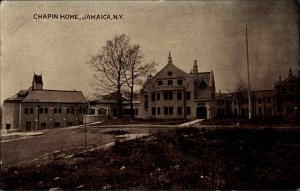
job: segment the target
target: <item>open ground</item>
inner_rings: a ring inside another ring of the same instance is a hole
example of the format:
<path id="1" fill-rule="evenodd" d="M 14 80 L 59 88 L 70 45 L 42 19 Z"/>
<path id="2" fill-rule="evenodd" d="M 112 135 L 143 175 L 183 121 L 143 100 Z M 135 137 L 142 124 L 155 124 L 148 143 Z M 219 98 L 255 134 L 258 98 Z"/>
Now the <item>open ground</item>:
<path id="1" fill-rule="evenodd" d="M 1 189 L 48 189 L 52 188 L 69 189 L 299 189 L 300 183 L 300 128 L 217 128 L 189 127 L 179 128 L 173 127 L 165 128 L 129 127 L 107 128 L 100 128 L 99 126 L 89 127 L 87 135 L 89 143 L 87 149 L 84 146 L 84 128 L 61 129 L 54 131 L 45 131 L 43 135 L 13 141 L 5 142 L 14 151 L 16 156 L 29 156 L 30 154 L 18 154 L 18 150 L 13 149 L 16 148 L 31 153 L 43 153 L 42 148 L 46 147 L 54 150 L 52 154 L 35 160 L 26 160 L 15 162 L 13 166 L 2 169 L 1 176 Z M 135 135 L 146 135 L 143 137 L 130 140 L 123 140 L 128 134 Z M 113 142 L 109 148 L 103 145 Z M 42 140 L 48 136 L 48 142 Z"/>

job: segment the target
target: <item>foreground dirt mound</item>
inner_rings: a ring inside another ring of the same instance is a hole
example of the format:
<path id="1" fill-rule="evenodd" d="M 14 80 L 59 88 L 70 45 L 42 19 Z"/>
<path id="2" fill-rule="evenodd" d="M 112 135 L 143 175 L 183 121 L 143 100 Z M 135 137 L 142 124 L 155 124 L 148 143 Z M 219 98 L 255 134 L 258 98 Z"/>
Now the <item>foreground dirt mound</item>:
<path id="1" fill-rule="evenodd" d="M 190 128 L 183 128 L 164 132 L 157 131 L 150 137 L 117 143 L 112 147 L 106 150 L 99 150 L 75 155 L 71 158 L 65 159 L 60 159 L 45 165 L 9 169 L 1 174 L 1 189 L 48 189 L 52 188 L 61 189 L 159 189 L 294 189 L 300 188 L 300 131 L 296 129 L 283 130 L 265 129 L 258 130 L 252 129 L 221 129 L 213 131 L 208 131 L 204 129 Z"/>

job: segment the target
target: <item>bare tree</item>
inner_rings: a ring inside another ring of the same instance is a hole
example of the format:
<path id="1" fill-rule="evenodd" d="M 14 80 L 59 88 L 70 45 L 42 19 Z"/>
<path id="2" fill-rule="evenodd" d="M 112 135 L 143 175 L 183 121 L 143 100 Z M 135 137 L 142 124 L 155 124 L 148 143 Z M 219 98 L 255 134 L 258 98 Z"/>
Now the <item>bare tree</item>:
<path id="1" fill-rule="evenodd" d="M 130 58 L 129 54 L 130 46 L 129 38 L 125 34 L 117 36 L 112 39 L 107 41 L 105 46 L 103 47 L 101 52 L 95 56 L 94 55 L 88 63 L 96 72 L 95 77 L 97 86 L 99 90 L 107 92 L 117 92 L 118 112 L 118 117 L 122 117 L 122 93 L 121 91 L 123 86 L 126 82 L 126 74 L 127 66 L 129 62 Z"/>
<path id="2" fill-rule="evenodd" d="M 133 102 L 135 85 L 141 85 L 142 83 L 142 78 L 146 76 L 148 74 L 155 71 L 155 67 L 157 64 L 153 62 L 151 63 L 143 63 L 142 61 L 142 57 L 140 51 L 140 47 L 139 45 L 135 45 L 130 48 L 128 56 L 128 67 L 126 73 L 126 83 L 130 90 L 130 112 L 131 118 L 134 118 Z"/>

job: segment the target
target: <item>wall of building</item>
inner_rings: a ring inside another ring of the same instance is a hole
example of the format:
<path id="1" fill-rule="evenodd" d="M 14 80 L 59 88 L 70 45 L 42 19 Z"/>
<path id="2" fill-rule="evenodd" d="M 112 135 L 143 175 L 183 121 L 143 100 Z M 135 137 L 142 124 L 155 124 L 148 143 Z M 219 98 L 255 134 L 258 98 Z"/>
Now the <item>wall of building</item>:
<path id="1" fill-rule="evenodd" d="M 18 129 L 19 125 L 19 104 L 17 103 L 4 103 L 3 106 L 2 124 L 2 128 L 5 129 L 9 130 L 10 129 Z"/>
<path id="2" fill-rule="evenodd" d="M 22 131 L 27 131 L 45 129 L 58 128 L 62 127 L 78 125 L 83 124 L 83 116 L 87 110 L 87 104 L 74 104 L 52 103 L 21 103 L 21 114 L 19 117 L 19 129 Z"/>

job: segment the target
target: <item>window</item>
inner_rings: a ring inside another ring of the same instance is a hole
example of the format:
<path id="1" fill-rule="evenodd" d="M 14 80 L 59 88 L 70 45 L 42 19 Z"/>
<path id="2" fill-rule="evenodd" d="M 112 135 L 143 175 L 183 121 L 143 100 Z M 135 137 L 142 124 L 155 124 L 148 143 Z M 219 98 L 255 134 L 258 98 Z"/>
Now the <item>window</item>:
<path id="1" fill-rule="evenodd" d="M 292 102 L 293 100 L 293 96 L 289 95 L 287 96 L 286 97 L 286 101 L 288 102 Z"/>
<path id="2" fill-rule="evenodd" d="M 24 113 L 27 114 L 28 114 L 28 108 L 25 108 L 25 109 Z"/>
<path id="3" fill-rule="evenodd" d="M 182 115 L 182 107 L 178 107 L 177 109 L 177 113 L 178 115 Z"/>
<path id="4" fill-rule="evenodd" d="M 44 108 L 44 113 L 47 114 L 48 114 L 48 108 Z"/>
<path id="5" fill-rule="evenodd" d="M 95 115 L 93 114 L 95 114 L 95 109 L 91 109 L 91 114 Z"/>
<path id="6" fill-rule="evenodd" d="M 168 115 L 168 107 L 164 107 L 164 115 Z"/>
<path id="7" fill-rule="evenodd" d="M 101 109 L 101 115 L 107 115 L 107 110 L 105 109 Z"/>
<path id="8" fill-rule="evenodd" d="M 258 103 L 262 103 L 262 99 L 260 97 L 258 100 Z"/>
<path id="9" fill-rule="evenodd" d="M 173 115 L 173 107 L 164 107 L 164 115 Z"/>
<path id="10" fill-rule="evenodd" d="M 67 108 L 67 114 L 70 114 L 70 108 Z"/>
<path id="11" fill-rule="evenodd" d="M 74 108 L 71 108 L 71 114 L 74 114 Z"/>
<path id="12" fill-rule="evenodd" d="M 172 80 L 168 80 L 168 86 L 173 86 L 173 81 Z"/>
<path id="13" fill-rule="evenodd" d="M 158 86 L 162 86 L 163 85 L 163 81 L 158 81 Z"/>
<path id="14" fill-rule="evenodd" d="M 191 114 L 191 107 L 187 107 L 186 110 L 186 114 L 189 115 Z"/>
<path id="15" fill-rule="evenodd" d="M 173 107 L 169 107 L 169 115 L 173 115 Z"/>
<path id="16" fill-rule="evenodd" d="M 147 111 L 148 108 L 148 101 L 144 101 L 144 106 Z"/>
<path id="17" fill-rule="evenodd" d="M 191 95 L 190 92 L 186 92 L 186 100 L 190 100 L 191 99 Z"/>
<path id="18" fill-rule="evenodd" d="M 217 105 L 224 105 L 224 100 L 217 100 Z"/>
<path id="19" fill-rule="evenodd" d="M 84 115 L 86 112 L 86 108 L 83 108 L 82 111 Z"/>
<path id="20" fill-rule="evenodd" d="M 160 93 L 157 93 L 157 100 L 160 100 Z"/>
<path id="21" fill-rule="evenodd" d="M 271 98 L 267 98 L 267 103 L 271 103 Z"/>
<path id="22" fill-rule="evenodd" d="M 180 85 L 182 85 L 182 80 L 177 80 L 177 84 Z"/>
<path id="23" fill-rule="evenodd" d="M 160 107 L 157 107 L 157 115 L 160 115 Z"/>
<path id="24" fill-rule="evenodd" d="M 106 115 L 106 109 L 103 108 L 98 110 L 98 115 L 105 116 Z M 129 115 L 130 115 L 130 110 L 129 110 Z M 124 111 L 124 113 L 127 113 Z M 124 109 L 124 110 L 126 110 Z"/>
<path id="25" fill-rule="evenodd" d="M 41 129 L 46 129 L 47 126 L 46 123 L 41 123 L 41 127 L 40 125 Z"/>
<path id="26" fill-rule="evenodd" d="M 262 115 L 262 108 L 258 108 L 259 115 Z"/>
<path id="27" fill-rule="evenodd" d="M 43 108 L 41 108 L 39 109 L 40 113 L 41 114 L 45 113 L 44 112 Z"/>
<path id="28" fill-rule="evenodd" d="M 272 108 L 267 108 L 268 115 L 272 115 Z"/>
<path id="29" fill-rule="evenodd" d="M 224 109 L 220 108 L 218 108 L 217 111 L 217 115 L 219 116 L 223 116 L 224 114 Z"/>
<path id="30" fill-rule="evenodd" d="M 177 100 L 182 100 L 182 92 L 177 92 Z"/>
<path id="31" fill-rule="evenodd" d="M 123 115 L 126 116 L 130 116 L 131 114 L 131 110 L 129 109 L 123 109 Z"/>
<path id="32" fill-rule="evenodd" d="M 237 105 L 237 100 L 234 100 L 234 105 Z"/>
<path id="33" fill-rule="evenodd" d="M 11 128 L 11 124 L 6 124 L 6 130 L 10 130 Z"/>
<path id="34" fill-rule="evenodd" d="M 164 92 L 164 100 L 173 100 L 173 92 L 171 91 L 167 91 L 169 92 Z"/>
<path id="35" fill-rule="evenodd" d="M 151 100 L 154 101 L 155 101 L 155 95 L 156 97 L 155 93 L 152 93 L 151 96 Z"/>
<path id="36" fill-rule="evenodd" d="M 61 108 L 58 108 L 58 113 L 61 114 Z"/>
<path id="37" fill-rule="evenodd" d="M 29 113 L 32 114 L 33 114 L 33 108 L 30 108 L 30 109 Z"/>
<path id="38" fill-rule="evenodd" d="M 55 126 L 55 128 L 59 128 L 60 127 L 60 123 L 59 122 L 55 122 L 54 128 Z"/>
<path id="39" fill-rule="evenodd" d="M 82 108 L 79 108 L 78 111 L 79 114 L 82 114 Z"/>
<path id="40" fill-rule="evenodd" d="M 152 115 L 156 115 L 156 108 L 154 107 L 152 107 Z"/>
<path id="41" fill-rule="evenodd" d="M 54 108 L 54 114 L 57 114 L 58 110 L 57 112 L 57 108 Z"/>

